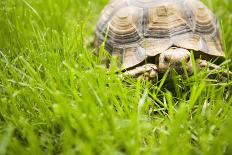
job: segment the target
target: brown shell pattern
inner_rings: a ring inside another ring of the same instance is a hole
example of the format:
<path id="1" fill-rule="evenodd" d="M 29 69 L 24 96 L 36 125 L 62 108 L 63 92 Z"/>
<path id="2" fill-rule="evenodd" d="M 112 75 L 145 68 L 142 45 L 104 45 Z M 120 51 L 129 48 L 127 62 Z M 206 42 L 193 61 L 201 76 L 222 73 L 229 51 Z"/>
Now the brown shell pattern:
<path id="1" fill-rule="evenodd" d="M 123 68 L 127 68 L 132 67 L 140 63 L 150 56 L 155 56 L 166 50 L 172 46 L 182 47 L 190 50 L 199 51 L 209 55 L 209 56 L 224 57 L 224 54 L 221 41 L 219 25 L 211 11 L 201 2 L 198 0 L 112 0 L 105 8 L 102 13 L 96 28 L 96 36 L 97 46 L 100 46 L 106 36 L 106 50 L 114 56 L 116 56 L 120 58 Z"/>

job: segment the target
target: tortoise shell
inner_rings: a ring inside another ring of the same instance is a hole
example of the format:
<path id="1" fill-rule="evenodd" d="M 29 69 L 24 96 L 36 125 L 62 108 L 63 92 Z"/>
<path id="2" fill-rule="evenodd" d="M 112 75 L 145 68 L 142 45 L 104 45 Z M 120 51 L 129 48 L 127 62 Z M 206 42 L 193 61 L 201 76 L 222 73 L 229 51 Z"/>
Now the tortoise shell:
<path id="1" fill-rule="evenodd" d="M 183 48 L 197 52 L 201 52 L 209 57 L 220 57 L 224 58 L 224 54 L 221 40 L 219 24 L 213 14 L 203 3 L 198 0 L 111 0 L 111 1 L 102 12 L 100 19 L 96 27 L 95 34 L 95 41 L 97 48 L 104 42 L 104 38 L 106 38 L 105 48 L 112 56 L 116 56 L 120 58 L 123 68 L 129 68 L 139 64 L 149 57 L 153 57 L 168 49 L 173 46 Z"/>

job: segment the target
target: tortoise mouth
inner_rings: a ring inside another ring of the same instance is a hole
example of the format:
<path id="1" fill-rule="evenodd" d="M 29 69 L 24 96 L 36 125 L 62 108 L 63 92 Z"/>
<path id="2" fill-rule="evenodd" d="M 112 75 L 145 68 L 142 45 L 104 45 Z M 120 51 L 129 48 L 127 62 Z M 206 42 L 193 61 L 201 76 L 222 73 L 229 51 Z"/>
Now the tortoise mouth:
<path id="1" fill-rule="evenodd" d="M 168 79 L 172 78 L 174 75 L 179 75 L 183 77 L 184 78 L 188 76 L 194 75 L 193 74 L 193 70 L 189 68 L 177 67 L 170 67 L 166 70 L 158 70 L 159 76 L 162 78 L 167 72 L 168 76 L 167 74 Z"/>

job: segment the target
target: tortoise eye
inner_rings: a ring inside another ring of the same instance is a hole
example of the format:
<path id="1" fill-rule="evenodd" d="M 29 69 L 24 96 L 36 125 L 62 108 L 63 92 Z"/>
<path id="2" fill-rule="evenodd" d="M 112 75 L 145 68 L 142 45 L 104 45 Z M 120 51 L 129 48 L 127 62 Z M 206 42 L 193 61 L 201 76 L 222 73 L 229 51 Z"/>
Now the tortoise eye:
<path id="1" fill-rule="evenodd" d="M 170 56 L 165 56 L 164 58 L 164 62 L 167 63 L 169 63 L 171 59 Z"/>
<path id="2" fill-rule="evenodd" d="M 190 61 L 190 57 L 189 55 L 186 59 L 186 62 L 189 62 Z"/>

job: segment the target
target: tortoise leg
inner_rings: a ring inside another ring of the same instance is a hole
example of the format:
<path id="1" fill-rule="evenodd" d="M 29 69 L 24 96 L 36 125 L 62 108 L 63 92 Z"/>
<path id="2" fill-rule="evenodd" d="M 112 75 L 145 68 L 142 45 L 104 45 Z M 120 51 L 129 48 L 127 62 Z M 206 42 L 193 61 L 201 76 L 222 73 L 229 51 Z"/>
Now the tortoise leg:
<path id="1" fill-rule="evenodd" d="M 205 60 L 198 59 L 197 62 L 198 63 L 200 68 L 209 67 L 210 70 L 220 70 L 223 68 L 221 66 L 217 65 L 216 65 Z M 232 78 L 232 72 L 227 70 L 223 70 L 225 71 L 222 71 L 222 75 L 225 77 L 228 77 L 229 75 L 229 78 Z"/>
<path id="2" fill-rule="evenodd" d="M 147 78 L 151 80 L 155 79 L 158 76 L 157 67 L 155 64 L 145 64 L 145 65 L 137 67 L 133 69 L 127 71 L 122 74 L 122 76 L 130 76 L 134 78 L 140 78 L 142 79 Z"/>
<path id="3" fill-rule="evenodd" d="M 220 66 L 216 65 L 205 60 L 198 59 L 197 62 L 198 63 L 200 68 L 209 67 L 209 69 L 222 69 Z"/>

